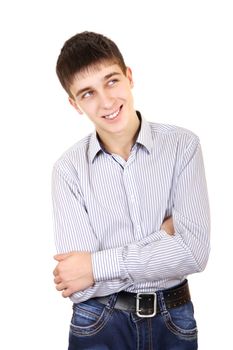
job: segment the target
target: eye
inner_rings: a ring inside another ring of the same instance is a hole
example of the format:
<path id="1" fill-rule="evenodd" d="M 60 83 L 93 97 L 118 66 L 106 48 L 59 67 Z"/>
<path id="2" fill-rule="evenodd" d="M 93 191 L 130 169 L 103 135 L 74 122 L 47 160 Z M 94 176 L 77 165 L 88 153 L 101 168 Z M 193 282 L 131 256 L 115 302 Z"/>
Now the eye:
<path id="1" fill-rule="evenodd" d="M 85 99 L 91 97 L 93 95 L 93 91 L 89 91 L 85 92 L 82 96 L 82 99 Z"/>
<path id="2" fill-rule="evenodd" d="M 118 81 L 118 79 L 110 79 L 112 80 L 108 81 L 107 85 L 108 83 L 108 86 L 112 86 L 116 84 Z"/>

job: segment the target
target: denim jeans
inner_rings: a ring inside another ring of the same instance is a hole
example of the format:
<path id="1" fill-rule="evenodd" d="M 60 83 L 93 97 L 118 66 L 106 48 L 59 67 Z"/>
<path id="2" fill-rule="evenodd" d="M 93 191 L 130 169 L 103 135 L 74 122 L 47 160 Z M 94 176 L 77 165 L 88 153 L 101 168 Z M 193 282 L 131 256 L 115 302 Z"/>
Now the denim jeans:
<path id="1" fill-rule="evenodd" d="M 82 303 L 73 305 L 73 314 L 70 327 L 69 344 L 68 350 L 82 350 L 80 349 L 106 350 L 197 350 L 197 331 L 196 322 L 194 318 L 192 301 L 182 306 L 167 310 L 164 301 L 162 292 L 157 292 L 160 305 L 162 312 L 151 318 L 142 318 L 133 313 L 125 311 L 114 309 L 115 302 L 118 294 L 110 295 L 108 305 L 104 305 L 92 299 Z"/>

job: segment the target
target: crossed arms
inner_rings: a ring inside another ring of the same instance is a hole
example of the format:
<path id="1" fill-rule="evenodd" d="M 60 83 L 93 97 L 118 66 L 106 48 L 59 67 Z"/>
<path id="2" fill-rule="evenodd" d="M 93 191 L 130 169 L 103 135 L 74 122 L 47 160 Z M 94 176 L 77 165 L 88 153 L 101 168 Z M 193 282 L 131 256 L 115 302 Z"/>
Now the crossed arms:
<path id="1" fill-rule="evenodd" d="M 92 238 L 90 246 L 81 247 L 78 251 L 71 250 L 64 254 L 57 254 L 54 259 L 58 262 L 54 272 L 54 280 L 57 290 L 62 292 L 63 297 L 69 297 L 74 293 L 78 293 L 83 298 L 89 298 L 93 295 L 106 295 L 114 293 L 140 282 L 179 278 L 189 274 L 202 271 L 206 265 L 209 253 L 209 215 L 208 198 L 203 165 L 201 149 L 198 143 L 193 142 L 186 153 L 186 157 L 181 168 L 176 188 L 176 193 L 173 205 L 172 216 L 164 220 L 159 230 L 152 233 L 140 241 L 133 242 L 125 246 L 101 251 L 98 247 L 98 243 L 87 220 L 88 214 L 83 210 L 81 201 L 76 199 L 71 188 L 59 171 L 54 171 L 55 183 L 59 183 L 59 191 L 63 191 L 61 197 L 73 202 L 81 216 L 80 221 L 85 224 L 85 234 Z M 62 204 L 56 196 L 56 186 L 55 184 L 54 193 L 55 210 L 62 210 Z M 59 213 L 68 221 L 71 213 L 64 212 Z M 104 265 L 104 269 L 99 268 Z"/>
<path id="2" fill-rule="evenodd" d="M 58 263 L 54 271 L 54 282 L 58 291 L 62 291 L 62 297 L 68 297 L 75 292 L 84 290 L 90 287 L 94 284 L 94 279 L 92 266 L 91 253 L 89 252 L 72 252 L 64 254 L 58 254 L 53 257 Z M 172 217 L 168 217 L 170 218 L 166 218 L 161 226 L 161 230 L 164 230 L 167 234 L 172 236 L 175 233 L 173 223 Z"/>

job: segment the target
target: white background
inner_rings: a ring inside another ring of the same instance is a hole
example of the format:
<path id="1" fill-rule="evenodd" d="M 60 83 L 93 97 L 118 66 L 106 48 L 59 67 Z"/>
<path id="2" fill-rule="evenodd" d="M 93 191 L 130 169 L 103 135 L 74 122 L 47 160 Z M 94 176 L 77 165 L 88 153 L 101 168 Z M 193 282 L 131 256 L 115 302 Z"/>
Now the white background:
<path id="1" fill-rule="evenodd" d="M 117 43 L 134 74 L 135 86 L 135 105 L 148 120 L 179 125 L 191 129 L 200 136 L 205 162 L 212 216 L 212 251 L 207 269 L 203 273 L 189 277 L 199 330 L 199 350 L 220 349 L 224 341 L 228 350 L 232 344 L 231 323 L 227 318 L 232 310 L 232 290 L 230 286 L 232 275 L 232 178 L 232 133 L 233 53 L 232 49 L 233 35 L 233 20 L 232 1 L 188 1 L 112 1 L 108 0 L 88 1 L 9 1 L 1 2 L 0 9 L 0 154 L 1 177 L 0 186 L 1 214 L 0 249 L 0 317 L 1 321 L 0 342 L 1 349 L 16 349 L 32 350 L 51 349 L 66 350 L 71 307 L 71 302 L 55 291 L 52 278 L 54 246 L 50 190 L 51 170 L 54 162 L 66 149 L 93 129 L 92 125 L 71 108 L 55 74 L 55 64 L 60 49 L 67 38 L 83 30 L 93 30 L 107 35 Z"/>

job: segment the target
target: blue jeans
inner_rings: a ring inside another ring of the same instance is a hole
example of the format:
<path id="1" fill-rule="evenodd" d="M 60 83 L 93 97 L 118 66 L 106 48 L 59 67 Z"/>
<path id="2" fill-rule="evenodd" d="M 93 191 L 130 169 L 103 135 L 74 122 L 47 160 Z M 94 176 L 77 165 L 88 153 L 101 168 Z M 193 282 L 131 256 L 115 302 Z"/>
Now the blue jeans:
<path id="1" fill-rule="evenodd" d="M 115 302 L 118 294 L 110 295 L 108 305 L 104 305 L 92 299 L 82 303 L 73 305 L 73 314 L 70 327 L 69 346 L 68 350 L 82 350 L 80 349 L 102 350 L 197 350 L 197 331 L 196 322 L 194 318 L 192 301 L 180 307 L 167 310 L 164 301 L 162 292 L 157 292 L 160 305 L 162 312 L 151 318 L 143 318 L 139 317 L 135 314 L 120 310 L 114 309 Z"/>

